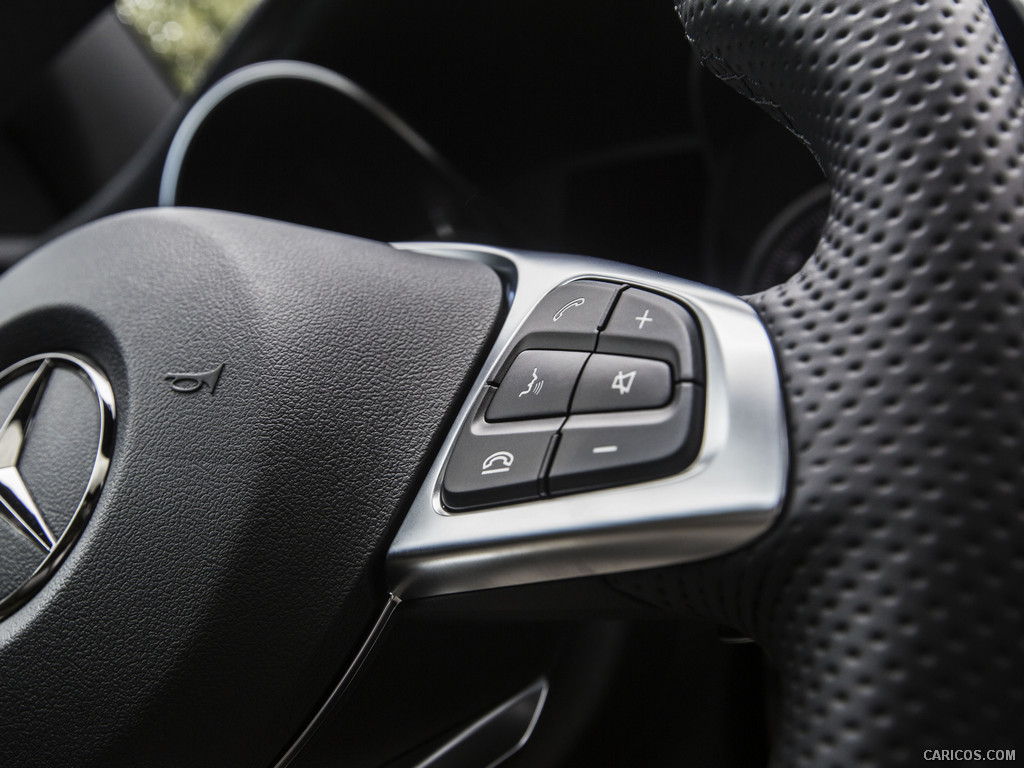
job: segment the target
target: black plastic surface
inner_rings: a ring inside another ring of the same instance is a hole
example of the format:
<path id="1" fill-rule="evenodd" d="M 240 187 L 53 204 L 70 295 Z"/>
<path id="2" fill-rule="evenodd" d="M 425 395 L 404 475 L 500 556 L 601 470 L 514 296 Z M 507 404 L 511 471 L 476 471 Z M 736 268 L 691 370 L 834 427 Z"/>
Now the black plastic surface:
<path id="1" fill-rule="evenodd" d="M 68 559 L 34 599 L 0 625 L 0 763 L 14 766 L 271 765 L 349 661 L 387 595 L 377 571 L 395 524 L 434 456 L 500 313 L 502 292 L 494 273 L 477 264 L 399 252 L 375 243 L 242 216 L 180 209 L 134 213 L 96 223 L 55 241 L 0 279 L 0 366 L 52 349 L 86 353 L 106 372 L 116 393 L 119 423 L 112 468 L 94 515 Z M 169 371 L 204 371 L 225 364 L 215 392 L 177 393 L 163 377 Z"/>
<path id="2" fill-rule="evenodd" d="M 488 505 L 505 504 L 536 499 L 541 495 L 540 477 L 551 445 L 564 418 L 536 419 L 489 424 L 482 418 L 493 390 L 483 392 L 483 400 L 475 409 L 476 417 L 464 426 L 456 442 L 445 470 L 442 486 L 442 503 L 451 510 L 464 510 Z"/>
<path id="3" fill-rule="evenodd" d="M 663 361 L 612 355 L 594 354 L 589 359 L 582 373 L 572 403 L 572 413 L 589 413 L 654 408 L 667 404 L 673 393 L 671 370 L 668 364 Z"/>
<path id="4" fill-rule="evenodd" d="M 487 420 L 492 421 L 566 415 L 581 371 L 588 358 L 588 353 L 553 350 L 529 350 L 520 354 L 503 378 L 487 410 Z"/>
<path id="5" fill-rule="evenodd" d="M 578 280 L 555 289 L 539 302 L 518 332 L 513 347 L 499 373 L 500 378 L 515 358 L 515 353 L 525 348 L 553 349 L 592 352 L 596 344 L 598 330 L 603 327 L 613 302 L 621 289 L 620 285 L 590 280 Z"/>
<path id="6" fill-rule="evenodd" d="M 704 405 L 703 388 L 691 383 L 676 384 L 674 396 L 668 407 L 653 410 L 622 413 L 573 415 L 564 424 L 548 477 L 548 488 L 553 495 L 637 482 L 678 473 L 692 463 L 701 444 Z"/>
<path id="7" fill-rule="evenodd" d="M 701 339 L 696 322 L 690 312 L 678 303 L 662 296 L 636 288 L 629 288 L 621 294 L 598 342 L 597 351 L 610 354 L 629 355 L 663 359 L 670 363 L 676 381 L 684 380 L 701 382 L 705 379 Z"/>
<path id="8" fill-rule="evenodd" d="M 751 298 L 777 344 L 791 423 L 792 475 L 788 502 L 781 522 L 757 544 L 711 562 L 614 579 L 622 588 L 655 602 L 711 617 L 759 640 L 783 677 L 772 764 L 776 766 L 921 765 L 929 749 L 1015 749 L 1019 760 L 1024 714 L 1024 616 L 1019 595 L 1024 565 L 1024 441 L 1022 397 L 1024 199 L 1021 80 L 983 2 L 967 1 L 780 3 L 773 0 L 696 0 L 679 5 L 688 34 L 707 67 L 790 126 L 816 154 L 832 186 L 832 211 L 812 261 L 788 283 Z"/>
<path id="9" fill-rule="evenodd" d="M 449 510 L 460 511 L 644 481 L 679 473 L 695 460 L 703 438 L 704 388 L 692 380 L 704 381 L 703 346 L 695 320 L 684 306 L 655 293 L 599 280 L 577 280 L 554 289 L 539 302 L 518 331 L 490 387 L 485 389 L 460 433 L 444 471 L 440 500 Z M 661 356 L 661 360 L 618 354 L 589 353 L 594 348 Z M 690 381 L 673 385 L 681 374 Z"/>

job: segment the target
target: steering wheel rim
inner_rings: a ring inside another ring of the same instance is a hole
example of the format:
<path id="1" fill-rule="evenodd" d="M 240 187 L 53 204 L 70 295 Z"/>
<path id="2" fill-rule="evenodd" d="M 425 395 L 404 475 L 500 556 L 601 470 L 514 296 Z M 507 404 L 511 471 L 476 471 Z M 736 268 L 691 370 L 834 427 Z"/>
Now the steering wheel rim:
<path id="1" fill-rule="evenodd" d="M 788 125 L 819 159 L 832 189 L 832 211 L 821 243 L 808 265 L 787 284 L 750 298 L 775 342 L 791 421 L 791 487 L 783 519 L 756 544 L 706 562 L 611 578 L 616 587 L 645 600 L 726 623 L 762 643 L 783 677 L 781 718 L 772 759 L 775 765 L 915 764 L 931 748 L 1013 748 L 1024 703 L 1024 616 L 1015 599 L 1024 564 L 1021 478 L 1021 364 L 1024 213 L 1021 82 L 984 3 L 877 0 L 777 4 L 768 0 L 685 0 L 678 5 L 689 37 L 707 67 Z M 267 298 L 250 279 L 247 246 L 258 255 L 256 273 L 279 277 L 270 249 L 295 250 L 284 229 L 215 215 L 176 212 L 131 216 L 92 227 L 56 243 L 5 279 L 4 328 L 25 332 L 8 354 L 29 353 L 51 331 L 69 348 L 88 347 L 123 393 L 131 379 L 136 390 L 126 414 L 137 420 L 158 396 L 146 390 L 166 369 L 123 362 L 124 338 L 111 332 L 95 293 L 74 328 L 59 330 L 62 296 L 45 270 L 66 267 L 70 293 L 94 290 L 75 251 L 88 243 L 97 254 L 114 240 L 124 293 L 146 282 L 128 274 L 135 253 L 147 253 L 148 277 L 187 285 L 186 276 L 159 272 L 177 237 L 197 254 L 229 254 L 228 264 L 215 264 L 253 305 Z M 0 724 L 7 743 L 39 761 L 76 742 L 82 724 L 104 727 L 102 711 L 66 723 L 47 744 L 34 742 L 25 715 L 36 692 L 18 681 L 43 680 L 38 691 L 60 691 L 62 670 L 42 667 L 25 645 L 49 646 L 37 619 L 56 621 L 50 602 L 69 610 L 70 595 L 91 589 L 73 581 L 102 545 L 77 548 L 36 607 L 0 628 L 0 661 L 10 671 L 5 701 L 25 704 Z M 460 267 L 480 314 L 443 379 L 432 413 L 415 426 L 420 444 L 404 479 L 406 490 L 425 471 L 439 424 L 448 418 L 501 313 L 494 274 Z M 368 577 L 358 574 L 360 614 L 343 627 L 349 645 L 330 654 L 336 669 L 368 623 Z M 181 357 L 204 352 L 202 318 L 178 317 L 171 324 L 190 340 L 175 348 Z M 55 701 L 50 714 L 80 713 L 109 692 L 78 684 L 79 702 Z M 84 760 L 106 752 L 124 732 L 91 734 L 78 744 Z M 161 708 L 149 695 L 165 677 L 138 696 L 147 733 L 159 733 Z M 373 524 L 374 545 L 361 552 L 364 567 L 376 565 L 389 523 L 386 513 Z M 301 238 L 322 266 L 338 239 L 306 231 Z M 132 304 L 140 314 L 159 308 L 170 318 L 174 307 L 153 293 L 154 305 Z M 47 297 L 47 311 L 16 295 L 22 287 Z M 399 272 L 412 265 L 382 251 L 373 254 Z M 54 628 L 47 636 L 81 637 L 81 624 Z M 97 642 L 87 646 L 109 665 L 113 657 Z M 393 512 L 409 498 L 403 491 L 390 499 Z M 301 283 L 306 296 L 321 290 L 314 280 Z M 229 756 L 232 743 L 207 733 Z M 221 297 L 206 295 L 199 307 L 216 306 Z M 452 313 L 434 319 L 443 334 Z M 282 391 L 296 395 L 295 382 L 281 381 Z M 364 264 L 360 285 L 373 284 Z M 166 241 L 152 249 L 154 230 Z"/>
<path id="2" fill-rule="evenodd" d="M 648 574 L 614 577 L 618 587 L 651 601 L 722 621 L 759 641 L 779 670 L 782 694 L 772 765 L 918 764 L 931 750 L 1015 748 L 1024 707 L 1024 618 L 1016 595 L 1024 568 L 1024 491 L 1021 480 L 1021 370 L 1024 209 L 1021 81 L 985 3 L 866 1 L 822 4 L 685 0 L 677 5 L 689 39 L 710 71 L 790 127 L 818 158 L 832 190 L 831 212 L 820 243 L 808 264 L 786 284 L 749 298 L 775 342 L 789 411 L 792 453 L 789 497 L 781 522 L 754 546 L 713 561 Z"/>

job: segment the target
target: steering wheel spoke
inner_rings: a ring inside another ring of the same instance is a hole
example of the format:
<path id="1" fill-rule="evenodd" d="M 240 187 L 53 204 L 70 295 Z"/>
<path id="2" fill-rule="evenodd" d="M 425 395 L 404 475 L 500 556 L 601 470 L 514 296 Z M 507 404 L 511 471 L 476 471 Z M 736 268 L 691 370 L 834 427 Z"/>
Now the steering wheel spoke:
<path id="1" fill-rule="evenodd" d="M 721 291 L 618 264 L 580 258 L 475 247 L 419 244 L 404 247 L 489 262 L 505 275 L 512 304 L 504 326 L 465 405 L 388 553 L 389 578 L 395 594 L 408 598 L 653 567 L 715 556 L 748 543 L 771 526 L 782 504 L 788 463 L 786 428 L 778 373 L 768 336 L 751 306 Z"/>
<path id="2" fill-rule="evenodd" d="M 709 494 L 693 493 L 722 423 L 737 428 L 734 409 L 772 398 L 743 399 L 730 379 L 730 345 L 754 338 L 700 309 L 708 294 L 682 284 L 655 286 L 694 308 L 707 341 L 707 407 L 702 452 L 693 466 L 674 479 L 591 493 L 559 518 L 559 498 L 446 517 L 436 494 L 444 453 L 392 548 L 392 578 L 413 594 L 609 572 L 613 584 L 636 597 L 735 627 L 762 644 L 782 677 L 782 699 L 773 765 L 917 764 L 928 750 L 949 744 L 1013 749 L 1024 708 L 1024 618 L 1017 595 L 1024 566 L 1021 376 L 1024 203 L 1021 81 L 984 2 L 838 2 L 829 4 L 686 0 L 678 5 L 689 38 L 706 67 L 789 126 L 818 158 L 831 188 L 831 214 L 810 263 L 788 283 L 749 298 L 777 352 L 790 431 L 790 478 L 782 515 L 765 503 L 760 523 L 728 541 L 710 533 L 730 515 L 695 513 L 688 505 L 731 499 L 733 513 L 744 508 L 738 497 L 765 460 L 784 475 L 786 443 L 766 441 L 738 462 L 704 468 Z M 645 278 L 593 267 L 559 273 L 544 289 L 585 274 L 644 285 Z M 654 487 L 665 490 L 679 516 L 655 517 Z M 774 368 L 762 365 L 743 378 L 776 390 Z M 672 558 L 697 562 L 643 572 L 636 569 Z M 762 407 L 755 411 L 781 435 L 783 422 Z"/>

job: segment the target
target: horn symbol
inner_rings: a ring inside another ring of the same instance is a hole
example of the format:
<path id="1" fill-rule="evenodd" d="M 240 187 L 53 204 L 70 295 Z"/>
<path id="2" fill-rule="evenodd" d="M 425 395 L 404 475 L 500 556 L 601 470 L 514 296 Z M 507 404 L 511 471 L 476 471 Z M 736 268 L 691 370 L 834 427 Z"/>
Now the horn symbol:
<path id="1" fill-rule="evenodd" d="M 189 373 L 168 373 L 163 376 L 164 380 L 169 381 L 171 389 L 180 393 L 189 394 L 197 392 L 205 385 L 212 397 L 224 367 L 224 363 L 213 369 L 205 372 Z"/>

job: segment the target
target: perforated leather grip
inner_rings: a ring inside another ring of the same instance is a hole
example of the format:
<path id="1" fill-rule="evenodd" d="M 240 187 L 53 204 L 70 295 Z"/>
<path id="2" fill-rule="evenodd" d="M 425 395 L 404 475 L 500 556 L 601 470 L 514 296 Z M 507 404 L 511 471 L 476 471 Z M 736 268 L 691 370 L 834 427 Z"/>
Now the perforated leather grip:
<path id="1" fill-rule="evenodd" d="M 714 561 L 615 580 L 620 587 L 654 602 L 697 613 L 739 628 L 763 644 L 782 677 L 782 713 L 773 751 L 773 765 L 920 765 L 927 749 L 1022 749 L 1024 714 L 1024 401 L 1024 318 L 1024 200 L 1020 78 L 983 2 L 692 0 L 678 5 L 688 37 L 709 69 L 787 124 L 816 154 L 832 187 L 832 207 L 825 233 L 811 261 L 789 283 L 751 298 L 774 338 L 784 376 L 793 454 L 788 504 L 780 524 L 756 545 Z"/>

